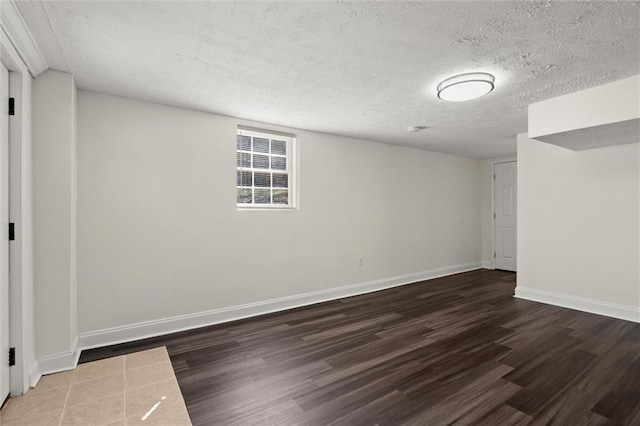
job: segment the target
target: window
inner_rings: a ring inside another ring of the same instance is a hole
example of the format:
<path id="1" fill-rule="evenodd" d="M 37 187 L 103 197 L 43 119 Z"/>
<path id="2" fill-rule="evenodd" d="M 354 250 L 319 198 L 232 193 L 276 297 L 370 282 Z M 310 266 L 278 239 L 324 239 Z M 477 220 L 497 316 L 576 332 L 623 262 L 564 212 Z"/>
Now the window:
<path id="1" fill-rule="evenodd" d="M 239 127 L 237 131 L 237 204 L 238 208 L 295 208 L 295 136 L 247 129 Z"/>

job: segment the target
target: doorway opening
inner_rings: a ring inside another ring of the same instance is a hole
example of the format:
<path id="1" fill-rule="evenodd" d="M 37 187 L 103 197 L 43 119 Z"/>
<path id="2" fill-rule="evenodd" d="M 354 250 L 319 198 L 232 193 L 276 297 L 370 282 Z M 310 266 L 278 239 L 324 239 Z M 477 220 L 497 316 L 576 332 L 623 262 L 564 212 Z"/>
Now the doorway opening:
<path id="1" fill-rule="evenodd" d="M 497 269 L 516 272 L 517 268 L 517 162 L 513 160 L 506 160 L 493 162 L 493 174 L 492 187 L 493 201 L 492 205 L 493 213 L 493 238 L 493 267 Z"/>

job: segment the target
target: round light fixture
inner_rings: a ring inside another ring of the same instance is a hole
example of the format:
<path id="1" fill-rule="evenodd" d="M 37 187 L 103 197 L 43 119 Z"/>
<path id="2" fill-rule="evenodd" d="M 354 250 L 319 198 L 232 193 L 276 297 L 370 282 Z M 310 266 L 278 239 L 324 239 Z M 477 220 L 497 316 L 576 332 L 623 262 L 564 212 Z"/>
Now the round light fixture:
<path id="1" fill-rule="evenodd" d="M 481 97 L 493 91 L 495 78 L 490 74 L 482 72 L 469 73 L 461 74 L 446 79 L 439 83 L 437 87 L 438 97 L 443 100 L 455 102 L 465 101 Z"/>

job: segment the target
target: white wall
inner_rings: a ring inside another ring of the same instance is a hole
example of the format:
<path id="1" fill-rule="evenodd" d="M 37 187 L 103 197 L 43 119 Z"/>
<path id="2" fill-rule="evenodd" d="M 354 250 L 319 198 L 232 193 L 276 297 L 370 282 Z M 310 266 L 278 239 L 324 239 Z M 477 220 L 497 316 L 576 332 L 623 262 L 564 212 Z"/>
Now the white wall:
<path id="1" fill-rule="evenodd" d="M 45 372 L 73 367 L 77 343 L 77 295 L 75 246 L 77 234 L 75 192 L 76 181 L 75 98 L 76 87 L 73 78 L 70 74 L 54 71 L 47 71 L 35 79 L 33 85 L 33 153 L 35 294 L 36 348 L 41 370 Z"/>
<path id="2" fill-rule="evenodd" d="M 517 296 L 633 320 L 640 321 L 640 281 L 639 266 L 640 210 L 639 144 L 627 145 L 576 152 L 527 138 L 525 134 L 518 136 L 518 269 Z"/>
<path id="3" fill-rule="evenodd" d="M 481 266 L 480 197 L 479 191 L 480 161 L 390 145 L 257 124 L 231 118 L 87 92 L 78 91 L 78 221 L 79 319 L 81 337 L 106 329 L 145 322 L 367 282 L 432 271 L 451 271 Z M 235 203 L 235 134 L 237 123 L 294 132 L 299 136 L 300 172 L 300 209 L 295 211 L 237 211 Z M 364 255 L 364 266 L 358 267 L 357 258 Z M 106 343 L 98 338 L 93 344 Z"/>

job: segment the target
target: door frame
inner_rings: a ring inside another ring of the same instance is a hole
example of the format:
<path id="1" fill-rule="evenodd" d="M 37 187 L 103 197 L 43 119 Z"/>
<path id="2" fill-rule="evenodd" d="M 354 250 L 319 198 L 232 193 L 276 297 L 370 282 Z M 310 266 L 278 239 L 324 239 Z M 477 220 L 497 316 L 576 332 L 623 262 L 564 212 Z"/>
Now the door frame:
<path id="1" fill-rule="evenodd" d="M 490 217 L 491 223 L 491 251 L 490 255 L 491 263 L 491 269 L 495 269 L 495 258 L 494 253 L 496 252 L 495 233 L 495 224 L 496 220 L 495 215 L 496 211 L 495 200 L 495 181 L 496 165 L 502 163 L 517 162 L 517 156 L 510 156 L 497 158 L 491 160 L 491 173 L 490 177 L 491 195 L 491 213 Z M 517 216 L 517 210 L 516 212 L 516 218 Z"/>
<path id="2" fill-rule="evenodd" d="M 10 325 L 10 293 L 9 289 L 10 263 L 9 251 L 11 242 L 7 231 L 10 222 L 9 211 L 9 203 L 10 195 L 9 180 L 10 174 L 9 169 L 10 157 L 9 144 L 9 122 L 11 117 L 8 110 L 8 105 L 11 98 L 9 78 L 9 71 L 3 64 L 0 68 L 0 94 L 0 105 L 7 105 L 0 109 L 0 129 L 1 133 L 0 138 L 2 143 L 0 149 L 0 233 L 5 234 L 0 236 L 0 310 L 2 314 L 0 318 L 0 348 L 3 352 L 0 357 L 0 370 L 1 376 L 0 391 L 0 399 L 3 405 L 10 396 L 10 385 L 11 367 L 9 363 L 10 345 L 9 333 Z"/>
<path id="3" fill-rule="evenodd" d="M 11 242 L 9 250 L 10 263 L 9 290 L 10 294 L 9 301 L 9 345 L 16 348 L 16 364 L 10 368 L 10 396 L 20 396 L 36 383 L 40 376 L 35 349 L 35 325 L 33 264 L 33 220 L 31 166 L 31 91 L 33 66 L 28 66 L 23 58 L 29 58 L 28 49 L 20 40 L 24 40 L 24 35 L 13 32 L 17 24 L 24 25 L 23 21 L 16 21 L 15 4 L 11 2 L 4 2 L 0 15 L 0 61 L 10 71 L 9 84 L 10 96 L 15 98 L 15 115 L 9 118 L 9 220 L 15 223 L 15 240 Z"/>

